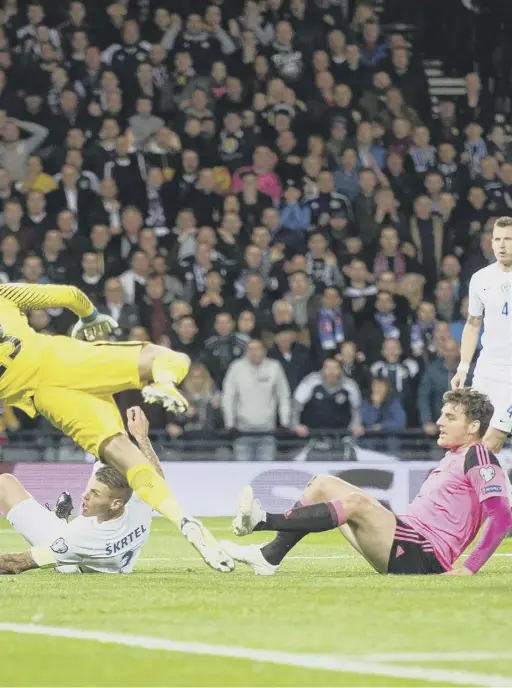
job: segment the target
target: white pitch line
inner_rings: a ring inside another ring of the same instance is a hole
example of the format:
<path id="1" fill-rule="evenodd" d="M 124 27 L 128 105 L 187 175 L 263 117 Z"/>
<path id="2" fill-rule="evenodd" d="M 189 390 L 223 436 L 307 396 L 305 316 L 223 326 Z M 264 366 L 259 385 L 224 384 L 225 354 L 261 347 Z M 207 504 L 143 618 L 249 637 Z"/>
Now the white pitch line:
<path id="1" fill-rule="evenodd" d="M 344 555 L 334 555 L 312 556 L 288 556 L 286 560 L 305 560 L 303 561 L 325 560 L 356 559 L 355 555 L 348 554 Z M 200 561 L 200 558 L 183 557 L 175 558 L 168 557 L 166 558 L 152 557 L 146 558 L 142 557 L 137 560 L 140 562 L 171 561 L 194 562 Z"/>
<path id="2" fill-rule="evenodd" d="M 35 635 L 97 642 L 160 651 L 237 659 L 311 669 L 363 675 L 384 676 L 393 678 L 416 679 L 443 685 L 447 684 L 469 686 L 500 686 L 509 688 L 512 684 L 512 677 L 428 668 L 371 663 L 361 659 L 346 657 L 330 657 L 325 655 L 303 654 L 193 642 L 183 642 L 140 636 L 129 635 L 27 624 L 0 623 L 0 632 L 10 632 L 25 635 Z"/>
<path id="3" fill-rule="evenodd" d="M 476 662 L 506 660 L 512 660 L 512 652 L 493 652 L 478 651 L 474 652 L 420 653 L 413 652 L 409 653 L 383 653 L 362 655 L 358 657 L 361 660 L 372 662 Z"/>

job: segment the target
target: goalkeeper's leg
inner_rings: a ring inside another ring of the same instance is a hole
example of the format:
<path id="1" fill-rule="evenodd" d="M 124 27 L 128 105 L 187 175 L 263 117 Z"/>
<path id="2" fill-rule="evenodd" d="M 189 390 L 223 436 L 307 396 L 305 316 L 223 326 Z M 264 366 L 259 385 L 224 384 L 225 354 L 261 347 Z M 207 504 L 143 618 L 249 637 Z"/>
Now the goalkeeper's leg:
<path id="1" fill-rule="evenodd" d="M 186 376 L 190 367 L 190 358 L 185 354 L 173 351 L 157 345 L 150 344 L 143 347 L 140 353 L 138 366 L 140 378 L 144 385 L 142 391 L 144 400 L 149 403 L 161 403 L 167 410 L 184 413 L 188 407 L 188 402 L 178 390 L 177 387 Z"/>

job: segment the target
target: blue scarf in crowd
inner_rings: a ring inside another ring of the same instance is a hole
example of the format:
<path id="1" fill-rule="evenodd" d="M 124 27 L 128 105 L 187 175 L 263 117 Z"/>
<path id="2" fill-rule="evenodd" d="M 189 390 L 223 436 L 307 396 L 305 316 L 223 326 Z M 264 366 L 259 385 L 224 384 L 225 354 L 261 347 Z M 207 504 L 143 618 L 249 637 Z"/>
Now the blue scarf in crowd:
<path id="1" fill-rule="evenodd" d="M 400 331 L 396 325 L 396 319 L 394 314 L 390 313 L 386 314 L 378 312 L 375 315 L 375 319 L 381 328 L 384 338 L 400 339 Z"/>
<path id="2" fill-rule="evenodd" d="M 321 347 L 323 351 L 335 351 L 341 342 L 345 341 L 343 316 L 340 309 L 329 309 L 323 308 L 320 310 L 318 330 Z"/>

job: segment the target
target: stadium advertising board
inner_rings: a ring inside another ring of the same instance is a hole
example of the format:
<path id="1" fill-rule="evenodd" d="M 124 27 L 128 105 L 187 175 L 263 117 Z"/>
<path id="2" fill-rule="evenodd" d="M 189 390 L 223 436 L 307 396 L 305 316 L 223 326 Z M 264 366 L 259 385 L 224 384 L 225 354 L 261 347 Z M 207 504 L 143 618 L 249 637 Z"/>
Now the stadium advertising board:
<path id="1" fill-rule="evenodd" d="M 192 514 L 203 517 L 232 516 L 235 511 L 238 492 L 244 485 L 251 484 L 256 495 L 266 509 L 278 512 L 285 511 L 298 499 L 307 483 L 318 473 L 336 475 L 364 489 L 397 513 L 403 512 L 435 464 L 428 462 L 409 462 L 405 463 L 380 461 L 375 463 L 349 462 L 309 462 L 302 463 L 284 462 L 262 463 L 186 462 L 163 464 L 167 482 L 185 509 Z M 85 463 L 19 463 L 11 466 L 11 470 L 40 503 L 48 502 L 52 505 L 63 490 L 70 491 L 76 505 L 91 473 L 92 465 Z"/>

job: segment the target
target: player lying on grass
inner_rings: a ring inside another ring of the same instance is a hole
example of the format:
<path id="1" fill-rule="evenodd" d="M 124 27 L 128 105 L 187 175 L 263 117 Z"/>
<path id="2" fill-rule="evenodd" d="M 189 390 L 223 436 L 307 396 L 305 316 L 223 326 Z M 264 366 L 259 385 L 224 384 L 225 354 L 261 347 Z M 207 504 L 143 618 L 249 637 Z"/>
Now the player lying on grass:
<path id="1" fill-rule="evenodd" d="M 183 412 L 189 406 L 176 387 L 186 376 L 191 362 L 187 356 L 156 345 L 136 342 L 122 343 L 99 342 L 95 344 L 60 336 L 50 336 L 37 333 L 29 326 L 23 311 L 52 308 L 69 308 L 81 319 L 73 329 L 73 336 L 91 340 L 117 327 L 117 323 L 108 316 L 99 314 L 86 296 L 74 286 L 0 284 L 0 399 L 23 410 L 31 417 L 40 414 L 71 438 L 80 446 L 120 472 L 140 499 L 169 519 L 185 536 L 209 565 L 219 571 L 227 572 L 233 569 L 234 563 L 222 550 L 207 529 L 187 517 L 162 478 L 137 446 L 131 442 L 125 433 L 122 419 L 113 398 L 113 394 L 130 389 L 141 389 L 146 402 L 160 402 L 168 409 Z"/>
<path id="2" fill-rule="evenodd" d="M 14 476 L 7 474 L 0 475 L 0 508 L 15 530 L 21 534 L 33 547 L 29 551 L 0 555 L 0 574 L 18 573 L 35 568 L 56 567 L 57 571 L 64 573 L 102 572 L 107 573 L 130 573 L 148 539 L 153 510 L 133 493 L 126 480 L 116 469 L 97 463 L 82 498 L 81 515 L 68 524 L 67 518 L 73 507 L 69 498 L 59 501 L 55 514 L 41 505 L 28 493 Z M 138 406 L 127 410 L 129 430 L 156 471 L 163 477 L 161 465 L 148 437 L 149 424 L 145 415 Z M 59 509 L 63 512 L 59 518 Z"/>
<path id="3" fill-rule="evenodd" d="M 282 560 L 306 534 L 339 528 L 351 544 L 379 573 L 398 574 L 433 574 L 470 575 L 478 572 L 496 549 L 512 524 L 506 477 L 496 458 L 481 442 L 493 414 L 493 408 L 487 396 L 468 388 L 444 393 L 444 404 L 438 423 L 440 432 L 438 444 L 446 450 L 445 456 L 427 479 L 405 515 L 396 516 L 365 492 L 344 481 L 332 476 L 317 476 L 308 485 L 300 502 L 285 514 L 266 513 L 254 498 L 250 487 L 244 489 L 233 525 L 235 535 L 244 536 L 255 531 L 279 531 L 274 540 L 267 545 L 242 547 L 233 543 L 223 543 L 223 547 L 238 561 L 249 564 L 257 574 L 270 575 L 277 571 Z M 452 569 L 453 564 L 473 541 L 485 520 L 485 527 L 478 543 L 461 568 Z"/>

